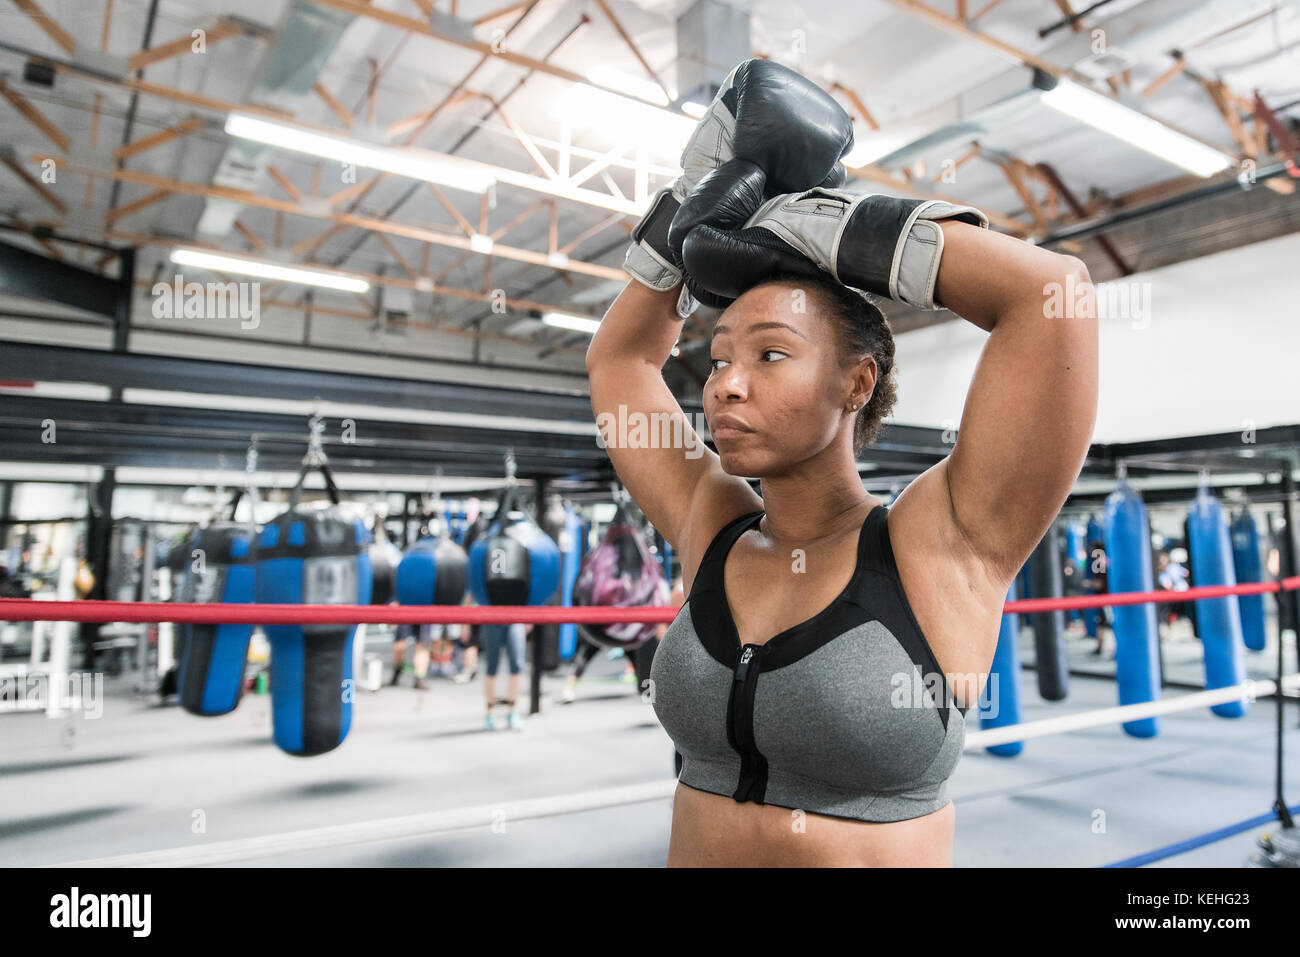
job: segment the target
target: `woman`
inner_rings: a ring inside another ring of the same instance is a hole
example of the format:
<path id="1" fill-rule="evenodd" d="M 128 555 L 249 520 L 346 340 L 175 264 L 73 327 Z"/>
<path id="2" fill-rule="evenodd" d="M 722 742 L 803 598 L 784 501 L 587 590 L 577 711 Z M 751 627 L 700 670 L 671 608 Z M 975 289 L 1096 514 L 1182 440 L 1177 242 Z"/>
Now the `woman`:
<path id="1" fill-rule="evenodd" d="M 678 338 L 678 287 L 661 281 L 673 258 L 661 251 L 649 283 L 629 250 L 631 281 L 608 311 L 587 352 L 592 404 L 612 461 L 628 492 L 680 556 L 686 600 L 654 659 L 653 705 L 685 761 L 675 796 L 668 865 L 951 866 L 955 813 L 944 786 L 961 752 L 964 710 L 975 703 L 992 660 L 1007 588 L 1061 507 L 1086 456 L 1096 410 L 1097 328 L 1090 297 L 1067 318 L 1050 318 L 1044 299 L 1049 286 L 1091 289 L 1084 264 L 955 218 L 875 217 L 859 203 L 829 244 L 786 228 L 819 269 L 764 278 L 738 296 L 716 322 L 702 404 L 718 453 L 703 452 L 660 372 Z M 855 462 L 895 403 L 894 342 L 883 315 L 862 296 L 828 277 L 824 251 L 840 254 L 833 275 L 857 275 L 849 259 L 882 256 L 888 281 L 875 289 L 933 309 L 939 302 L 989 334 L 966 400 L 958 439 L 949 456 L 912 481 L 889 508 L 863 488 Z M 682 448 L 622 439 L 613 431 L 620 406 L 683 430 Z M 906 296 L 887 264 L 912 263 L 924 253 Z M 912 678 L 922 678 L 936 695 L 909 697 Z M 761 480 L 761 498 L 744 478 Z"/>

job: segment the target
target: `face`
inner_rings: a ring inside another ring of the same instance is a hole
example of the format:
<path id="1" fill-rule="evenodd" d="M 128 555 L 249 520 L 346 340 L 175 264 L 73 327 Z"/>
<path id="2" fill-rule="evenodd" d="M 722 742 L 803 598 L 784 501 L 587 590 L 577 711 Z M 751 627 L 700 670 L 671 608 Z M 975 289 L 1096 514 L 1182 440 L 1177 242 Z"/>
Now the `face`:
<path id="1" fill-rule="evenodd" d="M 824 452 L 834 443 L 847 441 L 851 455 L 853 425 L 875 386 L 876 365 L 872 358 L 847 366 L 838 352 L 837 337 L 830 321 L 821 316 L 818 302 L 794 286 L 782 283 L 758 287 L 744 294 L 723 312 L 713 331 L 710 354 L 712 371 L 703 390 L 704 411 L 726 473 L 758 478 L 779 474 Z M 848 406 L 856 402 L 860 409 L 852 414 Z"/>

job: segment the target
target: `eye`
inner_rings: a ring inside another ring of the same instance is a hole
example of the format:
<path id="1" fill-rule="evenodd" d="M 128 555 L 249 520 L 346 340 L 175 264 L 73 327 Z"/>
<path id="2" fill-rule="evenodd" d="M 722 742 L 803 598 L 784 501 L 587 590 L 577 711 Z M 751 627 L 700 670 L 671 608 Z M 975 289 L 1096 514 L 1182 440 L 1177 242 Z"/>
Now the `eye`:
<path id="1" fill-rule="evenodd" d="M 789 355 L 777 350 L 768 349 L 762 353 L 764 361 L 768 361 L 767 357 L 773 355 L 783 358 L 789 357 L 787 356 Z M 770 360 L 773 361 L 780 361 L 778 360 Z"/>
<path id="2" fill-rule="evenodd" d="M 727 360 L 714 358 L 709 359 L 711 370 L 715 372 L 719 370 L 721 366 L 726 364 Z"/>

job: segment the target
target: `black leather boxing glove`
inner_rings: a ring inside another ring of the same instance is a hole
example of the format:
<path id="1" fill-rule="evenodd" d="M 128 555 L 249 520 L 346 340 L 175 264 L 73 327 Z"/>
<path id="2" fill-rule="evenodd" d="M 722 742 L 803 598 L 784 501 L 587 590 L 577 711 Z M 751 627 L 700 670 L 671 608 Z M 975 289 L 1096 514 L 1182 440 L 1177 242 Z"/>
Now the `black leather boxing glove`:
<path id="1" fill-rule="evenodd" d="M 853 146 L 852 120 L 832 97 L 800 74 L 775 62 L 756 58 L 744 61 L 731 71 L 689 140 L 681 156 L 682 174 L 669 186 L 659 192 L 635 230 L 624 262 L 630 275 L 651 288 L 668 291 L 682 280 L 681 242 L 687 231 L 674 229 L 675 245 L 670 238 L 669 229 L 680 208 L 703 178 L 734 158 L 745 159 L 765 172 L 769 194 L 817 185 L 836 186 L 845 182 L 845 170 L 838 160 Z M 730 221 L 714 221 L 698 203 L 685 216 L 692 222 L 730 225 Z M 679 303 L 679 315 L 687 315 L 692 307 L 686 294 Z"/>
<path id="2" fill-rule="evenodd" d="M 680 251 L 690 230 L 702 224 L 724 231 L 740 228 L 764 202 L 767 178 L 763 169 L 754 163 L 739 158 L 733 159 L 704 177 L 684 202 L 670 224 L 667 238 L 671 247 Z M 683 263 L 682 278 L 686 288 L 697 301 L 712 308 L 723 308 L 733 300 L 716 294 L 696 281 L 687 266 Z"/>
<path id="3" fill-rule="evenodd" d="M 738 229 L 723 230 L 704 223 L 692 227 L 683 242 L 684 267 L 696 284 L 726 304 L 764 278 L 779 271 L 812 275 L 827 271 L 841 284 L 925 309 L 941 308 L 933 294 L 943 250 L 943 234 L 938 221 L 953 219 L 987 228 L 989 219 L 978 209 L 934 200 L 907 199 L 879 194 L 856 194 L 820 187 L 770 198 Z M 733 178 L 729 185 L 743 194 L 749 191 Z"/>

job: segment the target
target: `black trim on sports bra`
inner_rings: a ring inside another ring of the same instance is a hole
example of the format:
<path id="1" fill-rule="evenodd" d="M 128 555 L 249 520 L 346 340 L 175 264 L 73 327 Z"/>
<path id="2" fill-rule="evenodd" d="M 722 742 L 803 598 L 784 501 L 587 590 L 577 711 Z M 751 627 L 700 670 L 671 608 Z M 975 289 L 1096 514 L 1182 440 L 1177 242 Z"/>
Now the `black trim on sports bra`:
<path id="1" fill-rule="evenodd" d="M 879 504 L 866 515 L 859 533 L 856 566 L 846 586 L 826 607 L 810 618 L 779 633 L 761 645 L 746 645 L 759 650 L 752 663 L 761 672 L 769 672 L 796 662 L 842 634 L 869 621 L 880 621 L 891 633 L 923 675 L 940 674 L 945 697 L 936 709 L 946 731 L 948 724 L 948 709 L 943 702 L 955 701 L 948 680 L 926 640 L 903 590 L 888 531 L 888 507 Z M 765 513 L 760 510 L 736 517 L 717 533 L 701 560 L 687 600 L 697 636 L 711 657 L 733 672 L 737 670 L 743 650 L 725 590 L 725 559 L 741 535 L 757 525 Z M 892 600 L 873 600 L 869 609 L 863 602 L 864 581 L 869 574 L 878 578 Z"/>

